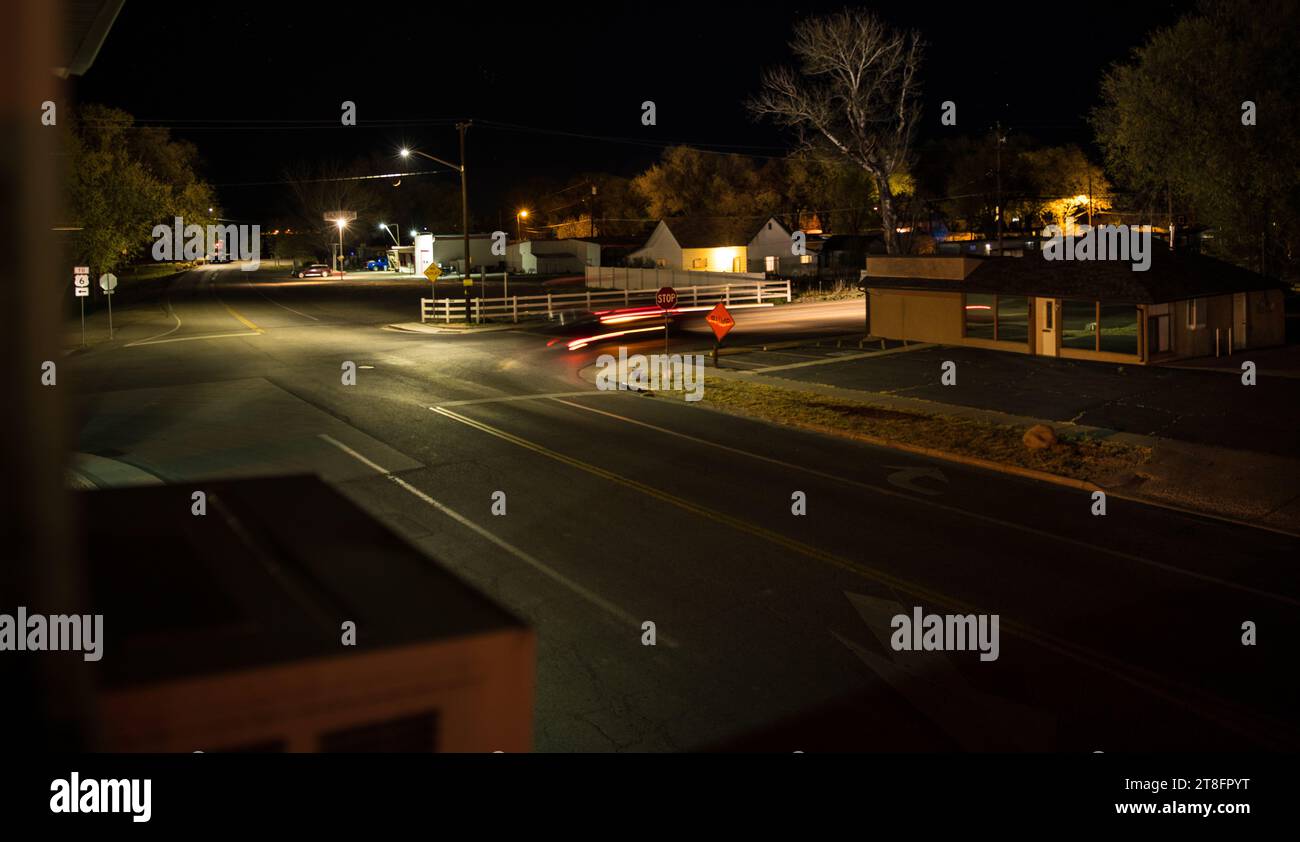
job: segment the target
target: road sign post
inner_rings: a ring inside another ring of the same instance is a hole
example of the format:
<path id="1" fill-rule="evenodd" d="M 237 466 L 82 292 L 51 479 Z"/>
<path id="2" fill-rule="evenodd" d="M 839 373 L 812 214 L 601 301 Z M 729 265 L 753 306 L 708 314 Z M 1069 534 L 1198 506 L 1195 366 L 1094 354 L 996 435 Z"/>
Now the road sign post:
<path id="1" fill-rule="evenodd" d="M 669 324 L 668 313 L 677 305 L 677 293 L 674 287 L 666 286 L 659 289 L 656 294 L 656 304 L 660 307 L 664 314 L 664 340 L 665 356 L 667 356 L 669 351 L 668 338 L 668 328 Z"/>
<path id="2" fill-rule="evenodd" d="M 735 322 L 722 303 L 718 303 L 706 317 L 706 321 L 712 329 L 715 336 L 715 345 L 713 351 L 713 362 L 716 369 L 718 366 L 718 353 L 721 341 L 734 326 Z"/>
<path id="3" fill-rule="evenodd" d="M 76 297 L 80 299 L 81 319 L 82 347 L 85 347 L 85 326 L 84 309 L 85 299 L 90 294 L 89 267 L 77 265 L 74 269 L 74 287 Z"/>
<path id="4" fill-rule="evenodd" d="M 431 300 L 434 301 L 436 307 L 436 283 L 442 272 L 442 271 L 436 262 L 428 264 L 423 274 L 431 281 Z"/>
<path id="5" fill-rule="evenodd" d="M 108 298 L 108 314 L 110 333 L 110 340 L 113 339 L 114 333 L 113 326 L 111 301 L 113 293 L 117 284 L 117 277 L 111 273 L 105 273 L 99 277 L 99 285 Z"/>

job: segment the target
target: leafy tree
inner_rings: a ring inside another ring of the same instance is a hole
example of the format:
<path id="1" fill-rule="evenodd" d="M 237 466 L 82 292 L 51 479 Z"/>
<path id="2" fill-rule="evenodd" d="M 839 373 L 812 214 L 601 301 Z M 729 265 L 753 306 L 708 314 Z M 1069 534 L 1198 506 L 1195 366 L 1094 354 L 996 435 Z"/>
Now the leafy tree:
<path id="1" fill-rule="evenodd" d="M 712 153 L 684 146 L 674 146 L 664 150 L 662 160 L 632 180 L 631 190 L 644 201 L 648 217 L 655 218 L 686 216 L 711 219 L 719 237 L 727 239 L 747 239 L 753 228 L 777 208 L 781 197 L 778 186 L 772 183 L 771 172 L 755 159 L 741 155 Z"/>
<path id="2" fill-rule="evenodd" d="M 1034 193 L 1021 203 L 1023 214 L 1037 216 L 1043 223 L 1059 225 L 1068 234 L 1081 219 L 1085 220 L 1090 206 L 1094 214 L 1111 209 L 1111 187 L 1100 167 L 1091 163 L 1076 145 L 1027 150 L 1021 153 L 1016 162 L 1022 175 Z"/>
<path id="3" fill-rule="evenodd" d="M 99 105 L 88 105 L 72 116 L 64 143 L 68 154 L 67 179 L 67 208 L 81 230 L 75 245 L 76 259 L 98 273 L 115 270 L 143 253 L 152 242 L 152 228 L 157 223 L 171 224 L 173 216 L 206 221 L 213 202 L 211 188 L 197 176 L 195 151 L 191 145 L 173 141 L 166 130 L 138 128 L 128 113 Z"/>
<path id="4" fill-rule="evenodd" d="M 1227 255 L 1263 264 L 1263 252 L 1273 256 L 1262 269 L 1293 271 L 1300 202 L 1300 113 L 1300 63 L 1295 46 L 1300 40 L 1300 6 L 1289 0 L 1206 0 L 1195 13 L 1152 35 L 1126 62 L 1112 67 L 1102 81 L 1102 105 L 1092 113 L 1092 122 L 1109 168 L 1122 182 L 1150 196 L 1161 195 L 1215 229 L 1215 246 Z M 1247 101 L 1255 104 L 1255 125 L 1242 124 Z"/>

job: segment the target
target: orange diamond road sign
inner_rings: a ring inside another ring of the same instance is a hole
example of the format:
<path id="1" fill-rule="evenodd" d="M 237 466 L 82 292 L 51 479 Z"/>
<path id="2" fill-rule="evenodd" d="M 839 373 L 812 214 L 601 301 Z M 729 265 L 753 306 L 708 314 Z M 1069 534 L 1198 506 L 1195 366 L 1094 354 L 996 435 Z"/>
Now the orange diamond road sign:
<path id="1" fill-rule="evenodd" d="M 734 327 L 735 323 L 733 319 L 722 303 L 718 303 L 706 317 L 706 321 L 712 329 L 715 335 L 716 339 L 720 342 L 730 330 Z"/>

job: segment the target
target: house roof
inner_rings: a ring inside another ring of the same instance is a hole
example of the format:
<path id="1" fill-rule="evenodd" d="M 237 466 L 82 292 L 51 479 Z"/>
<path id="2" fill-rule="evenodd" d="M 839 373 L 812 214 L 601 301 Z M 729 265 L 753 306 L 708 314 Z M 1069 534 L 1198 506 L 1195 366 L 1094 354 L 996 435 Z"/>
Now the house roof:
<path id="1" fill-rule="evenodd" d="M 1213 295 L 1278 288 L 1277 282 L 1262 275 L 1213 258 L 1191 253 L 1172 253 L 1157 243 L 1152 253 L 1150 268 L 1135 272 L 1127 261 L 1083 261 L 1047 260 L 1041 252 L 1032 252 L 1023 257 L 971 258 L 979 263 L 963 280 L 916 277 L 864 277 L 863 283 L 871 288 L 993 293 L 1011 295 L 1078 298 L 1140 304 L 1160 303 Z"/>
<path id="2" fill-rule="evenodd" d="M 697 217 L 676 217 L 662 220 L 682 248 L 746 247 L 752 238 L 752 232 L 746 235 L 750 225 L 747 221 L 727 218 Z"/>

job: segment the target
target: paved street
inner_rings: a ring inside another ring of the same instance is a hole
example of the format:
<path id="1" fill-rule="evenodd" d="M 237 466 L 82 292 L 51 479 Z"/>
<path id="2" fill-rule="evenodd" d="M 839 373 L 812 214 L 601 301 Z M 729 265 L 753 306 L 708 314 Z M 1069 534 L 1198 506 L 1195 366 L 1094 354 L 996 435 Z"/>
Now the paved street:
<path id="1" fill-rule="evenodd" d="M 960 748 L 1066 750 L 1289 748 L 1300 746 L 1294 715 L 1300 691 L 1291 653 L 1300 605 L 1293 538 L 1115 500 L 1104 519 L 1091 516 L 1088 494 L 723 415 L 672 399 L 596 391 L 577 374 L 609 346 L 568 353 L 540 322 L 505 331 L 462 335 L 401 333 L 383 326 L 413 319 L 427 283 L 288 280 L 285 271 L 215 267 L 186 273 L 161 296 L 115 310 L 117 338 L 68 357 L 67 380 L 76 390 L 81 466 L 99 480 L 199 483 L 208 478 L 316 472 L 412 543 L 537 627 L 539 638 L 536 749 L 547 751 L 656 751 L 729 746 L 779 750 Z M 999 659 L 983 663 L 976 652 L 895 652 L 889 647 L 890 617 L 916 606 L 935 613 L 997 613 L 1002 630 Z M 860 302 L 785 307 L 741 317 L 728 343 L 860 331 Z M 704 348 L 707 330 L 700 319 L 674 334 L 675 348 Z M 903 389 L 920 352 L 880 363 Z M 1260 628 L 1259 646 L 1240 646 L 1241 624 L 1249 619 Z M 356 386 L 341 385 L 343 362 L 358 365 Z M 807 515 L 791 515 L 791 494 L 806 493 Z M 507 515 L 489 512 L 495 490 L 507 494 Z M 644 621 L 656 623 L 657 646 L 641 645 Z M 1020 400 L 1032 409 L 1035 382 L 1018 383 Z M 629 345 L 629 352 L 654 353 L 661 343 Z M 285 501 L 285 517 L 311 517 Z"/>

